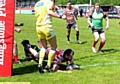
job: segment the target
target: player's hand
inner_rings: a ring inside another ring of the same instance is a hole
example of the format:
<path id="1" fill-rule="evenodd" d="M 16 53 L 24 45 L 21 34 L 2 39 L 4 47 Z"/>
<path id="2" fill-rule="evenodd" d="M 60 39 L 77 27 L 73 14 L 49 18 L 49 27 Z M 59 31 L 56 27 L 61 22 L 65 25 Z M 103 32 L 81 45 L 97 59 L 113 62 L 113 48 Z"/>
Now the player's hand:
<path id="1" fill-rule="evenodd" d="M 21 29 L 20 28 L 16 28 L 15 31 L 19 33 L 21 32 Z"/>
<path id="2" fill-rule="evenodd" d="M 62 15 L 62 19 L 66 19 L 66 15 Z"/>
<path id="3" fill-rule="evenodd" d="M 106 26 L 106 30 L 110 29 L 109 28 L 109 26 Z"/>
<path id="4" fill-rule="evenodd" d="M 91 28 L 94 28 L 94 25 L 92 23 L 90 24 Z"/>

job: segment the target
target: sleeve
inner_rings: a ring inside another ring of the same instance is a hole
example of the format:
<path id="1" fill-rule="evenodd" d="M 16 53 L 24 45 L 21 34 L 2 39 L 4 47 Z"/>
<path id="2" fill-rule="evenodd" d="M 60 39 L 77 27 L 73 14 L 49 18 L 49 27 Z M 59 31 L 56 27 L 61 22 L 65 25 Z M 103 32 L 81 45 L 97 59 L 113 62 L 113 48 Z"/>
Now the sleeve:
<path id="1" fill-rule="evenodd" d="M 92 15 L 87 15 L 89 16 L 87 17 L 92 19 Z"/>

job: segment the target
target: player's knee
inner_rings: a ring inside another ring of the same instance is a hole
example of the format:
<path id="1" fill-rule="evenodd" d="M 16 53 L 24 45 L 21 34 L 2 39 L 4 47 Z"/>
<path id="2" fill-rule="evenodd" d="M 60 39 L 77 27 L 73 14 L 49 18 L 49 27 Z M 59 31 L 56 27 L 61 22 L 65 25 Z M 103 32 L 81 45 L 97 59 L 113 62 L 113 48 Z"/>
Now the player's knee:
<path id="1" fill-rule="evenodd" d="M 106 40 L 106 38 L 102 38 L 102 42 L 105 42 Z"/>
<path id="2" fill-rule="evenodd" d="M 76 31 L 76 34 L 79 34 L 79 31 Z"/>
<path id="3" fill-rule="evenodd" d="M 95 41 L 98 41 L 99 39 L 99 37 L 95 37 Z"/>

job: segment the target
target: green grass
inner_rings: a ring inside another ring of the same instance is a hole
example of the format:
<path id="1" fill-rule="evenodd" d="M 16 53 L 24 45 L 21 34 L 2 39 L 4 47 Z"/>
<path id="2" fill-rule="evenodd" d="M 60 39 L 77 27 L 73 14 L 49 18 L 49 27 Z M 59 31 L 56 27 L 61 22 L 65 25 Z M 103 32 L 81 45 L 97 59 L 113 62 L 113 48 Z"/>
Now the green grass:
<path id="1" fill-rule="evenodd" d="M 84 44 L 77 44 L 75 38 L 75 33 L 74 29 L 72 29 L 71 36 L 71 42 L 73 42 L 69 45 L 67 44 L 66 33 L 66 25 L 65 20 L 64 20 L 53 18 L 53 26 L 57 37 L 58 49 L 64 49 L 71 48 L 75 51 L 74 60 L 75 64 L 79 65 L 81 69 L 79 70 L 73 70 L 72 73 L 68 74 L 69 73 L 57 73 L 59 72 L 53 73 L 46 73 L 42 74 L 42 75 L 38 73 L 37 64 L 36 62 L 28 62 L 23 60 L 25 56 L 24 53 L 21 43 L 22 40 L 26 39 L 30 40 L 30 43 L 38 45 L 37 44 L 38 37 L 37 37 L 35 25 L 35 19 L 34 15 L 28 15 L 20 14 L 16 14 L 15 17 L 15 22 L 24 22 L 25 25 L 22 27 L 20 27 L 22 31 L 21 33 L 15 33 L 14 37 L 18 44 L 19 56 L 20 61 L 21 59 L 22 64 L 13 64 L 13 70 L 15 74 L 14 76 L 10 77 L 0 77 L 0 82 L 31 82 L 31 84 L 119 84 L 120 80 L 120 59 L 119 55 L 120 51 L 120 42 L 119 37 L 120 27 L 118 27 L 118 24 L 119 20 L 117 19 L 110 19 L 110 28 L 109 30 L 105 30 L 107 40 L 105 45 L 103 48 L 103 50 L 105 54 L 102 55 L 97 53 L 98 54 L 94 54 L 91 49 L 91 47 L 94 37 L 91 32 L 91 30 L 87 28 L 87 18 L 79 18 L 79 20 L 77 22 L 80 32 L 80 38 L 83 43 Z M 99 41 L 96 47 L 98 48 L 100 41 Z M 104 22 L 104 27 L 105 25 L 105 20 Z"/>

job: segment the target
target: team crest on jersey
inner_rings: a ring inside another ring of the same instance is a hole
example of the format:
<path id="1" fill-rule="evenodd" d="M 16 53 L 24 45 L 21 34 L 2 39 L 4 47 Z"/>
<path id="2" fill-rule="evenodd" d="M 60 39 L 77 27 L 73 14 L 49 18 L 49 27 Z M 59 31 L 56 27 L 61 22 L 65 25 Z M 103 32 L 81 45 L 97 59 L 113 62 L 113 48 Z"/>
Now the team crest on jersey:
<path id="1" fill-rule="evenodd" d="M 35 6 L 38 7 L 45 5 L 44 4 L 44 2 L 40 2 Z"/>
<path id="2" fill-rule="evenodd" d="M 72 16 L 73 14 L 73 12 L 69 12 L 69 15 Z"/>

